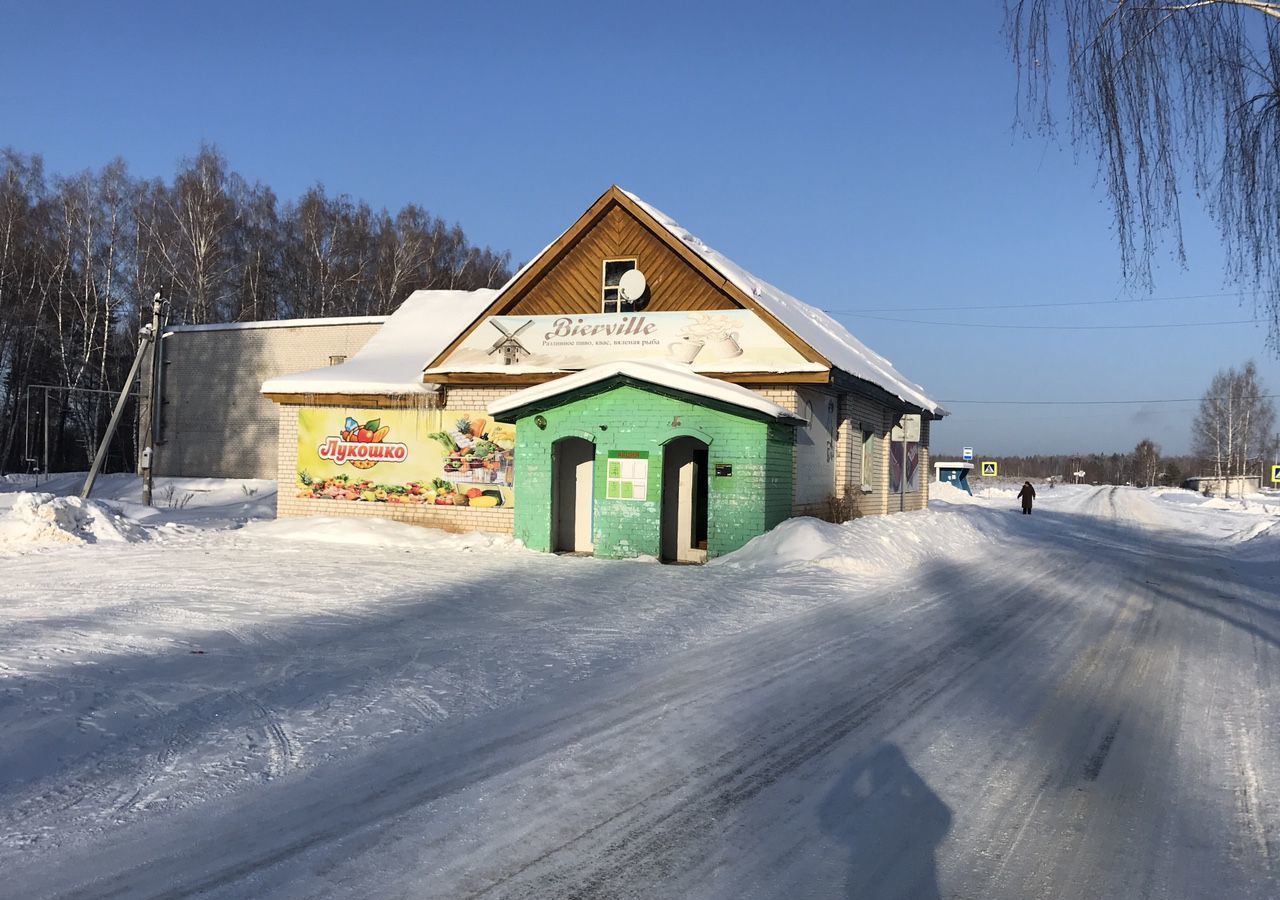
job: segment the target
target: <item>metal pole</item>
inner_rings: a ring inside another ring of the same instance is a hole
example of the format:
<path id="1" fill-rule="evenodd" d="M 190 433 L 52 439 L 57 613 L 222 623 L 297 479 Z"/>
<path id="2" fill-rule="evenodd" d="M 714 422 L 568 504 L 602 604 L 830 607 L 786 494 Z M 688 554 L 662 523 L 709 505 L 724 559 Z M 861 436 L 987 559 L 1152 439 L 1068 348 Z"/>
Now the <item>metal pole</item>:
<path id="1" fill-rule="evenodd" d="M 148 349 L 148 344 L 153 338 L 149 325 L 143 329 L 142 339 L 136 356 L 114 409 L 113 414 L 93 461 L 80 495 L 81 499 L 87 499 L 92 491 L 97 476 L 108 452 L 109 445 L 121 417 L 133 384 L 140 370 L 142 361 Z"/>
<path id="2" fill-rule="evenodd" d="M 49 450 L 50 389 L 47 385 L 44 389 L 43 443 L 43 470 L 47 477 L 50 469 Z"/>
<path id="3" fill-rule="evenodd" d="M 902 442 L 902 461 L 900 483 L 901 490 L 900 497 L 900 512 L 905 512 L 905 497 L 907 490 L 907 431 L 904 417 L 902 428 L 903 439 Z"/>
<path id="4" fill-rule="evenodd" d="M 150 368 L 146 414 L 142 423 L 144 427 L 140 463 L 143 485 L 142 503 L 148 506 L 152 505 L 155 431 L 156 414 L 159 401 L 159 356 L 161 340 L 161 328 L 160 324 L 162 297 L 162 292 L 158 291 L 153 296 L 151 329 Z"/>

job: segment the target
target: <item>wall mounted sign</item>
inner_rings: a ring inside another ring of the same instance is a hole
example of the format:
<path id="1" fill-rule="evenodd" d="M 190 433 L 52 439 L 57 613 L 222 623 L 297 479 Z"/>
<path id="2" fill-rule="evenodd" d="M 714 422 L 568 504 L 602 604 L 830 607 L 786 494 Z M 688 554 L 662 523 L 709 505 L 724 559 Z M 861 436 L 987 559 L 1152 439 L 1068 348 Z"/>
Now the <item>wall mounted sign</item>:
<path id="1" fill-rule="evenodd" d="M 649 455 L 648 451 L 609 451 L 607 459 L 606 480 L 606 499 L 642 501 L 647 499 L 648 487 Z"/>
<path id="2" fill-rule="evenodd" d="M 823 371 L 825 367 L 807 361 L 755 313 L 744 309 L 696 312 L 616 313 L 593 315 L 533 316 L 497 316 L 484 319 L 448 357 L 427 373 L 578 370 L 617 360 L 662 360 L 685 365 L 698 372 L 788 371 Z"/>
<path id="3" fill-rule="evenodd" d="M 901 417 L 899 423 L 893 427 L 890 437 L 892 441 L 899 442 L 904 441 L 919 441 L 921 430 L 921 416 L 917 414 L 908 414 Z"/>
<path id="4" fill-rule="evenodd" d="M 298 411 L 297 496 L 308 500 L 382 503 L 419 506 L 432 505 L 489 508 L 513 505 L 515 426 L 494 422 L 482 411 L 467 411 L 304 408 Z"/>

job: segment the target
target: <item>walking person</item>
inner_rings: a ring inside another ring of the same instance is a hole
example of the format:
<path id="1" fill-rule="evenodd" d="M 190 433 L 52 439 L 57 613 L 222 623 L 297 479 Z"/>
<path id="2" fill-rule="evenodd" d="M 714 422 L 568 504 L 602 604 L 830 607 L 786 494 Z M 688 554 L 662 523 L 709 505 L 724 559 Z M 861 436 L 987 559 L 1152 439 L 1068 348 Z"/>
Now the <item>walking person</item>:
<path id="1" fill-rule="evenodd" d="M 1030 515 L 1032 511 L 1033 500 L 1036 495 L 1035 489 L 1029 481 L 1026 481 L 1018 495 L 1022 505 L 1022 511 L 1024 515 Z"/>

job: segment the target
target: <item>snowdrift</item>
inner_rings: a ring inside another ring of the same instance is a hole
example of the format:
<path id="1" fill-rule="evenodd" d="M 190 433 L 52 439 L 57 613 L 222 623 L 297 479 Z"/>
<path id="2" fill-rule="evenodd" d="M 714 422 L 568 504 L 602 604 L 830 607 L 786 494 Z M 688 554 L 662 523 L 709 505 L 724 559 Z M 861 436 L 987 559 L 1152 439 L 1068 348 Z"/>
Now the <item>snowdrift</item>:
<path id="1" fill-rule="evenodd" d="M 378 518 L 360 519 L 337 517 L 307 517 L 250 523 L 244 530 L 246 536 L 296 542 L 313 542 L 387 548 L 465 552 L 470 551 L 494 551 L 521 547 L 514 539 L 506 535 L 472 532 L 460 534 Z"/>
<path id="2" fill-rule="evenodd" d="M 983 502 L 977 497 L 972 495 L 948 482 L 930 482 L 929 487 L 929 501 L 931 505 L 936 502 L 958 505 L 969 505 L 979 504 Z"/>
<path id="3" fill-rule="evenodd" d="M 106 504 L 92 500 L 82 500 L 78 497 L 60 497 L 52 494 L 23 492 L 13 496 L 12 505 L 0 515 L 0 553 L 18 553 L 28 550 L 63 545 L 110 542 L 129 543 L 147 540 L 147 532 L 139 523 Z"/>
<path id="4" fill-rule="evenodd" d="M 990 537 L 977 527 L 973 517 L 957 513 L 927 511 L 914 514 L 868 517 L 837 525 L 812 518 L 789 519 L 766 534 L 753 539 L 737 551 L 714 560 L 709 564 L 738 569 L 761 569 L 779 571 L 811 567 L 867 576 L 901 573 L 903 569 L 930 559 L 950 557 L 978 545 L 990 543 Z"/>

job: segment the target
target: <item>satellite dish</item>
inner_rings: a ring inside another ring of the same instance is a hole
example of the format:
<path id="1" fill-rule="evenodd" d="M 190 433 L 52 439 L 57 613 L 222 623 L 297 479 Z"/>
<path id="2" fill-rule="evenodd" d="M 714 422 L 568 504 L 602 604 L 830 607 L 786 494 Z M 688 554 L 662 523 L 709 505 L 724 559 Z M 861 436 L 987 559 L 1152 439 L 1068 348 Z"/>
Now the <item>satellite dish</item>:
<path id="1" fill-rule="evenodd" d="M 643 273 L 636 268 L 623 273 L 619 281 L 619 289 L 620 299 L 633 303 L 642 297 L 647 287 L 647 282 Z"/>

